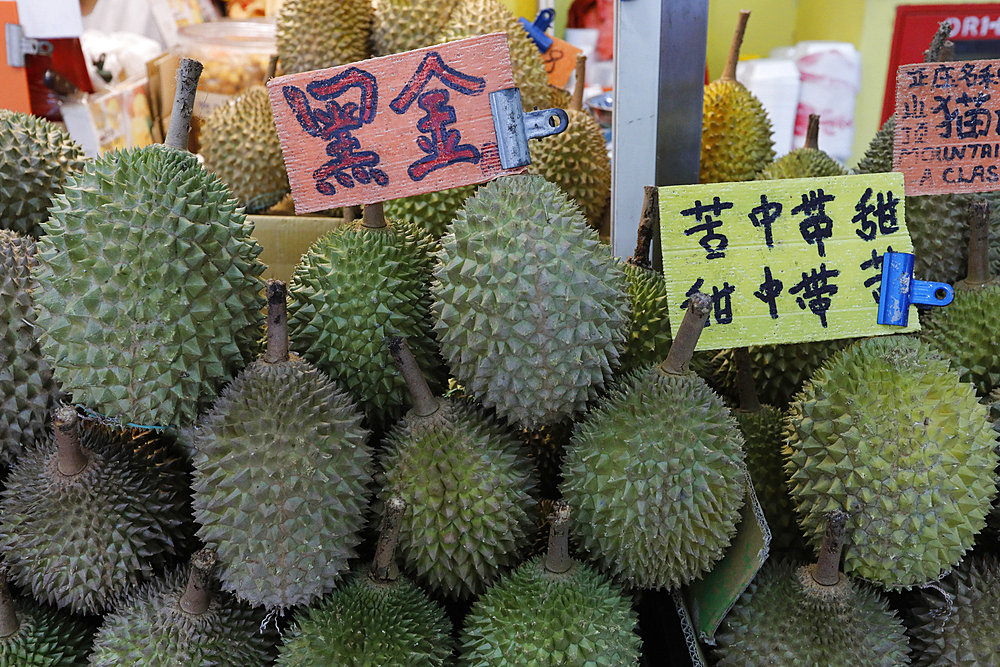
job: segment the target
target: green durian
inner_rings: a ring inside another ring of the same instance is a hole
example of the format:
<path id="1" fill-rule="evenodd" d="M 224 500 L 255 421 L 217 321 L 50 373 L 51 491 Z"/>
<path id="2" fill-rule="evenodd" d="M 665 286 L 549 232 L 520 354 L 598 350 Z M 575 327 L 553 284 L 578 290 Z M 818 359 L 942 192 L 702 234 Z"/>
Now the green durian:
<path id="1" fill-rule="evenodd" d="M 165 575 L 131 592 L 115 610 L 106 616 L 97 634 L 89 661 L 90 667 L 178 667 L 182 666 L 243 667 L 264 667 L 273 663 L 276 635 L 263 608 L 253 608 L 220 591 L 210 575 L 215 562 L 211 550 L 205 549 L 193 555 L 191 566 L 173 569 Z"/>
<path id="2" fill-rule="evenodd" d="M 638 620 L 630 602 L 610 579 L 588 565 L 569 557 L 567 542 L 568 510 L 561 504 L 555 512 L 564 515 L 553 522 L 548 555 L 533 558 L 499 581 L 478 599 L 466 619 L 461 641 L 462 649 L 460 664 L 464 667 L 586 667 L 601 665 L 621 667 L 639 664 L 640 640 L 635 630 Z"/>
<path id="3" fill-rule="evenodd" d="M 502 416 L 529 430 L 560 421 L 583 410 L 588 401 L 594 399 L 617 367 L 629 326 L 628 284 L 607 246 L 602 246 L 573 203 L 554 185 L 535 175 L 504 176 L 481 188 L 458 215 L 450 233 L 443 237 L 434 286 L 436 325 L 442 352 L 458 382 L 473 396 Z"/>
<path id="4" fill-rule="evenodd" d="M 849 171 L 827 154 L 818 148 L 819 116 L 815 114 L 810 114 L 805 146 L 791 151 L 765 167 L 757 176 L 757 180 L 768 180 L 802 178 L 811 178 L 848 175 Z"/>
<path id="5" fill-rule="evenodd" d="M 48 362 L 42 355 L 34 323 L 36 317 L 32 293 L 38 290 L 30 273 L 36 262 L 35 239 L 0 228 L 0 369 L 0 415 L 0 462 L 10 464 L 22 450 L 44 436 L 51 411 L 61 397 Z"/>
<path id="6" fill-rule="evenodd" d="M 203 123 L 200 136 L 201 152 L 206 170 L 218 176 L 228 187 L 235 198 L 251 213 L 263 211 L 280 202 L 290 191 L 290 187 L 268 93 L 264 86 L 252 86 L 234 99 L 213 110 Z"/>
<path id="7" fill-rule="evenodd" d="M 753 180 L 774 158 L 771 121 L 759 100 L 735 79 L 736 64 L 750 11 L 742 10 L 727 63 L 721 77 L 705 87 L 704 95 L 701 143 L 700 183 L 709 183 Z"/>
<path id="8" fill-rule="evenodd" d="M 961 559 L 984 524 L 996 487 L 997 451 L 987 407 L 978 403 L 973 385 L 959 381 L 959 373 L 930 346 L 913 337 L 889 336 L 864 340 L 830 358 L 796 397 L 790 407 L 785 454 L 791 493 L 805 536 L 818 545 L 825 513 L 839 509 L 849 514 L 851 541 L 844 558 L 844 572 L 893 588 L 905 588 L 936 580 Z"/>
<path id="9" fill-rule="evenodd" d="M 384 202 L 384 214 L 391 219 L 405 221 L 423 229 L 436 239 L 446 233 L 448 225 L 454 220 L 459 210 L 463 208 L 468 198 L 474 195 L 478 186 L 471 185 L 432 192 Z"/>
<path id="10" fill-rule="evenodd" d="M 8 229 L 23 235 L 40 236 L 43 232 L 41 225 L 48 217 L 53 196 L 62 191 L 67 175 L 81 171 L 84 164 L 84 152 L 64 129 L 42 118 L 19 112 L 0 110 L 0 229 Z"/>
<path id="11" fill-rule="evenodd" d="M 370 44 L 374 9 L 370 0 L 284 0 L 279 9 L 276 20 L 276 49 L 284 74 L 292 74 L 328 68 L 364 60 L 370 56 Z"/>
<path id="12" fill-rule="evenodd" d="M 4 575 L 0 575 L 0 667 L 84 667 L 87 663 L 87 656 L 90 650 L 93 630 L 87 623 L 65 613 L 23 597 L 12 597 Z"/>
<path id="13" fill-rule="evenodd" d="M 384 56 L 413 50 L 436 44 L 443 41 L 442 34 L 457 0 L 374 0 L 374 19 L 372 33 L 373 56 Z"/>
<path id="14" fill-rule="evenodd" d="M 335 380 L 363 409 L 371 426 L 387 427 L 404 414 L 407 400 L 405 382 L 396 373 L 384 339 L 398 334 L 407 337 L 435 392 L 442 390 L 448 376 L 432 329 L 430 281 L 437 243 L 415 224 L 385 219 L 379 204 L 365 206 L 365 219 L 348 223 L 317 240 L 302 257 L 290 280 L 289 327 L 293 350 Z"/>
<path id="15" fill-rule="evenodd" d="M 52 217 L 42 225 L 47 233 L 38 243 L 38 263 L 31 272 L 38 283 L 36 310 L 43 352 L 52 364 L 54 377 L 74 401 L 119 422 L 156 426 L 193 424 L 200 409 L 209 406 L 224 382 L 253 358 L 262 321 L 261 274 L 266 268 L 256 259 L 261 250 L 243 213 L 222 182 L 205 171 L 191 153 L 157 145 L 138 149 L 107 153 L 87 165 L 82 174 L 68 176 L 64 192 L 53 200 Z"/>
<path id="16" fill-rule="evenodd" d="M 108 609 L 119 594 L 149 577 L 190 544 L 193 531 L 186 467 L 170 452 L 169 441 L 148 431 L 132 430 L 120 431 L 89 424 L 79 429 L 74 408 L 63 406 L 54 415 L 55 437 L 25 451 L 12 468 L 0 499 L 0 549 L 13 582 L 31 591 L 34 597 L 77 613 L 100 613 Z"/>

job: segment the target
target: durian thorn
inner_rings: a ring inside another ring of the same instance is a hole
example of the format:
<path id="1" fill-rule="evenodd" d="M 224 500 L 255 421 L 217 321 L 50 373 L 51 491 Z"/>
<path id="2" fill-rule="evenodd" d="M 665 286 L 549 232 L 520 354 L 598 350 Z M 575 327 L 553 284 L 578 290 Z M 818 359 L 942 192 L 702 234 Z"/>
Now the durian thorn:
<path id="1" fill-rule="evenodd" d="M 184 612 L 193 615 L 199 615 L 204 613 L 209 609 L 212 599 L 211 591 L 212 581 L 212 573 L 217 561 L 217 554 L 213 548 L 204 548 L 192 555 L 190 572 L 185 591 L 179 601 L 180 607 Z"/>
<path id="2" fill-rule="evenodd" d="M 818 150 L 818 141 L 820 122 L 820 116 L 816 114 L 810 114 L 809 116 L 808 125 L 804 147 Z"/>
<path id="3" fill-rule="evenodd" d="M 5 565 L 0 571 L 0 640 L 16 634 L 20 628 L 20 623 L 17 615 L 13 597 L 8 584 L 7 577 L 7 568 Z"/>
<path id="4" fill-rule="evenodd" d="M 187 150 L 189 133 L 197 86 L 203 67 L 199 61 L 188 58 L 181 58 L 176 74 L 176 87 L 168 130 L 164 145 L 180 150 Z"/>
<path id="5" fill-rule="evenodd" d="M 828 513 L 826 531 L 819 551 L 817 564 L 810 570 L 814 582 L 823 586 L 835 586 L 840 580 L 840 561 L 846 534 L 847 513 L 839 510 Z"/>
<path id="6" fill-rule="evenodd" d="M 440 408 L 440 404 L 433 395 L 421 370 L 404 337 L 396 336 L 388 340 L 389 350 L 405 382 L 413 400 L 413 413 L 419 416 L 426 417 L 432 415 Z"/>
<path id="7" fill-rule="evenodd" d="M 762 409 L 757 394 L 753 372 L 753 363 L 747 346 L 734 349 L 737 378 L 737 384 L 740 401 L 740 410 L 746 412 L 758 412 Z"/>
<path id="8" fill-rule="evenodd" d="M 265 78 L 265 82 L 275 77 L 279 57 L 276 53 L 270 56 L 267 69 Z"/>
<path id="9" fill-rule="evenodd" d="M 687 310 L 674 338 L 666 359 L 660 364 L 659 368 L 662 373 L 673 375 L 680 375 L 686 372 L 699 338 L 712 307 L 712 299 L 702 292 L 696 292 L 690 297 Z"/>
<path id="10" fill-rule="evenodd" d="M 406 507 L 406 501 L 397 495 L 389 498 L 386 504 L 374 557 L 368 576 L 373 581 L 377 583 L 388 583 L 398 579 L 399 571 L 395 561 L 395 552 L 398 541 L 398 537 Z"/>
<path id="11" fill-rule="evenodd" d="M 583 98 L 585 85 L 586 65 L 587 57 L 581 53 L 576 55 L 575 68 L 575 82 L 570 104 L 569 103 L 568 110 L 579 111 L 583 111 Z"/>
<path id="12" fill-rule="evenodd" d="M 382 202 L 373 202 L 364 206 L 363 211 L 363 227 L 373 229 L 382 229 L 387 226 Z"/>
<path id="13" fill-rule="evenodd" d="M 568 502 L 564 500 L 557 500 L 554 504 L 553 512 L 548 518 L 550 525 L 550 531 L 548 541 L 548 550 L 544 566 L 546 571 L 555 574 L 563 574 L 572 568 L 574 560 L 569 556 L 568 541 L 570 510 Z"/>
<path id="14" fill-rule="evenodd" d="M 924 53 L 924 63 L 934 63 L 944 61 L 945 53 L 948 49 L 950 43 L 952 51 L 955 45 L 949 39 L 952 29 L 951 24 L 946 21 L 942 21 L 932 39 L 928 48 Z"/>
<path id="15" fill-rule="evenodd" d="M 267 345 L 265 359 L 268 363 L 281 363 L 289 360 L 289 345 L 287 323 L 287 284 L 282 280 L 268 279 L 266 283 L 266 295 L 268 307 L 267 322 Z"/>
<path id="16" fill-rule="evenodd" d="M 89 461 L 81 445 L 78 416 L 74 407 L 69 405 L 59 406 L 53 417 L 53 426 L 57 455 L 57 466 L 59 473 L 67 477 L 72 477 L 79 474 L 86 468 Z"/>
<path id="17" fill-rule="evenodd" d="M 646 185 L 644 189 L 644 200 L 637 235 L 637 242 L 633 256 L 626 261 L 630 264 L 643 269 L 651 270 L 650 251 L 654 237 L 659 225 L 658 188 Z"/>
<path id="18" fill-rule="evenodd" d="M 735 81 L 737 64 L 739 59 L 740 51 L 750 13 L 750 10 L 740 10 L 738 21 L 725 66 L 721 75 L 720 80 L 726 80 Z"/>
<path id="19" fill-rule="evenodd" d="M 969 228 L 968 274 L 962 287 L 975 289 L 988 283 L 992 279 L 989 264 L 990 226 L 990 202 L 986 200 L 976 200 L 969 204 L 968 210 Z"/>

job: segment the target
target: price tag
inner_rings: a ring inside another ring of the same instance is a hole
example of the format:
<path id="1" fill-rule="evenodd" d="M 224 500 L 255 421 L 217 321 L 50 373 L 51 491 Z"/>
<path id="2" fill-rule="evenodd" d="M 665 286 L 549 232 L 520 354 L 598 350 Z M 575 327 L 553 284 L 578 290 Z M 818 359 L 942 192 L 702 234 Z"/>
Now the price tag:
<path id="1" fill-rule="evenodd" d="M 905 65 L 898 68 L 896 86 L 896 127 L 893 170 L 905 174 L 906 195 L 993 191 L 1000 189 L 1000 91 L 1000 60 L 963 61 Z"/>
<path id="2" fill-rule="evenodd" d="M 514 88 L 506 34 L 495 33 L 337 67 L 275 78 L 267 84 L 297 214 L 350 205 L 371 203 L 487 181 L 502 175 L 524 172 L 524 168 L 502 169 L 490 103 L 490 92 Z"/>
<path id="3" fill-rule="evenodd" d="M 548 77 L 549 84 L 562 89 L 567 85 L 575 67 L 576 56 L 584 51 L 559 38 L 551 38 L 552 44 L 542 55 Z"/>
<path id="4" fill-rule="evenodd" d="M 698 290 L 711 296 L 714 306 L 696 349 L 703 350 L 890 334 L 920 329 L 915 312 L 905 328 L 877 324 L 883 255 L 886 251 L 913 252 L 905 224 L 902 174 L 892 172 L 883 174 L 660 187 L 661 240 L 671 319 L 680 322 L 689 296 Z"/>

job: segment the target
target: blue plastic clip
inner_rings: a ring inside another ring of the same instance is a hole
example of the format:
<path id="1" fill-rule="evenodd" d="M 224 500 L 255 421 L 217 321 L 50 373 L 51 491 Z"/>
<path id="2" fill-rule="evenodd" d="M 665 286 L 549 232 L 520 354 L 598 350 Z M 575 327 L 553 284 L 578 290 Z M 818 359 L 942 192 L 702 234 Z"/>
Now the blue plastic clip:
<path id="1" fill-rule="evenodd" d="M 887 252 L 883 255 L 881 288 L 877 323 L 882 325 L 907 326 L 910 304 L 916 304 L 934 306 L 945 306 L 951 303 L 954 298 L 954 290 L 950 285 L 938 282 L 913 280 L 914 254 Z"/>
<path id="2" fill-rule="evenodd" d="M 553 39 L 544 33 L 550 26 L 555 16 L 555 10 L 551 8 L 547 8 L 539 11 L 533 23 L 529 23 L 527 19 L 521 16 L 518 20 L 535 43 L 539 50 L 542 54 L 546 53 L 553 44 Z"/>

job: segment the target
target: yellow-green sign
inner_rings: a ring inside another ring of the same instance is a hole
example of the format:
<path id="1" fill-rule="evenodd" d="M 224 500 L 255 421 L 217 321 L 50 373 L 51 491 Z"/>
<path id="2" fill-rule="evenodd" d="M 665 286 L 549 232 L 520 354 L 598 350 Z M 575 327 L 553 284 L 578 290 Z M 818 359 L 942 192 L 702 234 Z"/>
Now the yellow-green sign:
<path id="1" fill-rule="evenodd" d="M 882 256 L 887 250 L 913 253 L 905 223 L 902 173 L 886 173 L 854 176 L 659 187 L 662 255 L 672 320 L 679 323 L 690 295 L 699 290 L 713 298 L 713 308 L 696 349 L 707 350 L 773 343 L 786 343 L 888 334 L 919 329 L 917 314 L 912 311 L 907 328 L 877 324 Z"/>

